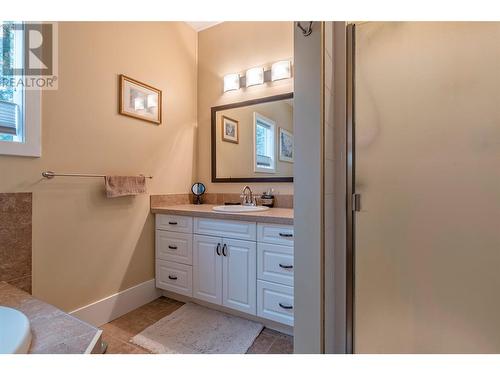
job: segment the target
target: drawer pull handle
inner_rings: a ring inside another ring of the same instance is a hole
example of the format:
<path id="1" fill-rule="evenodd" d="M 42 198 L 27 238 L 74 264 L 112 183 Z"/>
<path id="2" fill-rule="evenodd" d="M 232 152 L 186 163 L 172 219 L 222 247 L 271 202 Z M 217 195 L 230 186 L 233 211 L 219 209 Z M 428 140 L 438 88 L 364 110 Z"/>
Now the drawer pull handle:
<path id="1" fill-rule="evenodd" d="M 280 231 L 279 235 L 280 237 L 284 237 L 289 238 L 293 237 L 293 234 L 291 233 L 281 233 Z"/>
<path id="2" fill-rule="evenodd" d="M 222 248 L 222 252 L 223 256 L 227 256 L 227 246 L 225 243 Z"/>
<path id="3" fill-rule="evenodd" d="M 291 305 L 287 305 L 280 303 L 279 302 L 279 306 L 284 309 L 293 309 L 293 306 Z"/>
<path id="4" fill-rule="evenodd" d="M 293 265 L 284 265 L 280 263 L 279 266 L 280 267 L 284 269 L 293 269 Z"/>
<path id="5" fill-rule="evenodd" d="M 168 278 L 171 280 L 177 280 L 177 276 L 173 276 L 169 275 Z"/>
<path id="6" fill-rule="evenodd" d="M 216 253 L 219 257 L 221 255 L 221 251 L 220 246 L 221 246 L 220 243 L 218 243 L 216 249 Z"/>
<path id="7" fill-rule="evenodd" d="M 177 248 L 177 246 L 172 245 L 168 245 L 168 248 L 174 250 L 178 249 Z"/>
<path id="8" fill-rule="evenodd" d="M 179 224 L 175 221 L 169 221 L 168 224 L 171 225 L 176 225 Z"/>

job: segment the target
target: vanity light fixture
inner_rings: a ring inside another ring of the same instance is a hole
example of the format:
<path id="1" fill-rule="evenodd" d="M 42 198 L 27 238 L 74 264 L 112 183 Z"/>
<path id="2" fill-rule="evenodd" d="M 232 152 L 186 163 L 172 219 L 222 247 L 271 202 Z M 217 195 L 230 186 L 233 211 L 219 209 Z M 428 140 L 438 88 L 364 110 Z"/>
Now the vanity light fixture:
<path id="1" fill-rule="evenodd" d="M 252 68 L 247 70 L 246 73 L 246 87 L 263 84 L 264 82 L 264 71 L 263 67 L 255 67 L 257 68 Z"/>
<path id="2" fill-rule="evenodd" d="M 282 60 L 272 64 L 271 68 L 267 67 L 256 67 L 246 70 L 245 74 L 240 76 L 240 73 L 233 73 L 225 75 L 223 79 L 224 81 L 224 92 L 226 92 L 240 89 L 242 87 L 249 87 L 279 80 L 288 79 L 292 77 L 291 66 L 291 60 Z"/>
<path id="3" fill-rule="evenodd" d="M 239 74 L 235 73 L 231 73 L 233 74 L 228 74 L 224 76 L 224 92 L 235 90 L 238 90 L 240 87 L 240 78 Z"/>
<path id="4" fill-rule="evenodd" d="M 283 60 L 272 64 L 271 71 L 271 80 L 273 81 L 290 78 L 291 76 L 291 62 L 288 60 Z"/>

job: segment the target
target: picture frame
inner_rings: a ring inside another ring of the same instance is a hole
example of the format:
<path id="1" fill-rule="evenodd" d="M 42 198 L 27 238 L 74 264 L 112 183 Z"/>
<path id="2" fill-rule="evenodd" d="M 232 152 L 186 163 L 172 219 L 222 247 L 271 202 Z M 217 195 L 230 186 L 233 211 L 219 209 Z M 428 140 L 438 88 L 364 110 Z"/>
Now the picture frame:
<path id="1" fill-rule="evenodd" d="M 279 160 L 285 162 L 294 163 L 294 141 L 293 134 L 285 129 L 279 127 Z"/>
<path id="2" fill-rule="evenodd" d="M 237 144 L 239 143 L 239 123 L 237 120 L 230 118 L 226 116 L 222 116 L 221 121 L 221 127 L 222 141 L 229 142 Z"/>
<path id="3" fill-rule="evenodd" d="M 160 125 L 162 121 L 162 91 L 152 86 L 122 74 L 119 75 L 119 114 L 130 117 L 153 123 Z"/>

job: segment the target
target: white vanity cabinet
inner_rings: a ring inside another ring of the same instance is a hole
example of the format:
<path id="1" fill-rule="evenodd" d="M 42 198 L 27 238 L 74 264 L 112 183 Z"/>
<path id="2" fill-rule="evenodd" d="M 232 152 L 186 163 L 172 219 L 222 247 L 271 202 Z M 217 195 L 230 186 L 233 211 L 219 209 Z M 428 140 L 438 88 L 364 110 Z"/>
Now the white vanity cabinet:
<path id="1" fill-rule="evenodd" d="M 294 250 L 293 245 L 293 226 L 285 225 L 269 224 L 257 223 L 257 230 L 258 239 L 257 264 L 257 315 L 264 318 L 280 322 L 281 323 L 293 326 L 294 318 L 294 304 L 293 281 L 294 273 L 293 254 Z"/>
<path id="2" fill-rule="evenodd" d="M 222 304 L 222 248 L 222 237 L 198 235 L 194 234 L 193 247 L 194 248 L 193 261 L 195 269 L 193 276 L 194 290 L 193 297 L 202 300 L 216 304 Z"/>
<path id="3" fill-rule="evenodd" d="M 237 240 L 220 237 L 201 235 L 194 234 L 193 275 L 193 297 L 202 300 L 227 307 L 250 314 L 256 315 L 256 243 L 252 241 Z"/>
<path id="4" fill-rule="evenodd" d="M 259 223 L 237 220 L 225 220 L 209 218 L 156 214 L 156 284 L 158 288 L 188 296 L 200 300 L 289 325 L 293 325 L 293 226 Z"/>
<path id="5" fill-rule="evenodd" d="M 256 242 L 228 239 L 223 239 L 223 255 L 223 294 L 222 305 L 254 315 L 256 314 Z"/>
<path id="6" fill-rule="evenodd" d="M 193 271 L 192 262 L 193 248 L 192 243 L 193 239 L 192 234 L 192 218 L 172 215 L 156 215 L 155 254 L 156 287 L 161 289 L 168 290 L 187 296 L 192 296 L 192 277 Z"/>

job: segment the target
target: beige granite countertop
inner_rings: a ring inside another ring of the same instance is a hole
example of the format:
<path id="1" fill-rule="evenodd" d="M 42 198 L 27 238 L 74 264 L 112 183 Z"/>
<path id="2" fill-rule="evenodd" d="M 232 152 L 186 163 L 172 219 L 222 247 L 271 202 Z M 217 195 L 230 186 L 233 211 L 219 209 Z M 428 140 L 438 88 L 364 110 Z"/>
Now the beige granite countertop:
<path id="1" fill-rule="evenodd" d="M 70 315 L 52 306 L 33 297 L 29 294 L 5 282 L 0 282 L 0 305 L 14 308 L 22 312 L 28 317 L 31 327 L 32 339 L 29 354 L 80 354 L 92 352 L 95 346 L 100 342 L 101 330 Z"/>
<path id="2" fill-rule="evenodd" d="M 157 214 L 164 214 L 190 216 L 203 217 L 207 217 L 216 219 L 249 221 L 280 224 L 293 225 L 293 220 L 294 210 L 289 208 L 270 208 L 269 210 L 257 212 L 237 213 L 226 213 L 216 212 L 211 209 L 217 205 L 209 204 L 204 204 L 198 205 L 192 204 L 170 205 L 160 205 L 151 205 L 151 212 Z"/>

